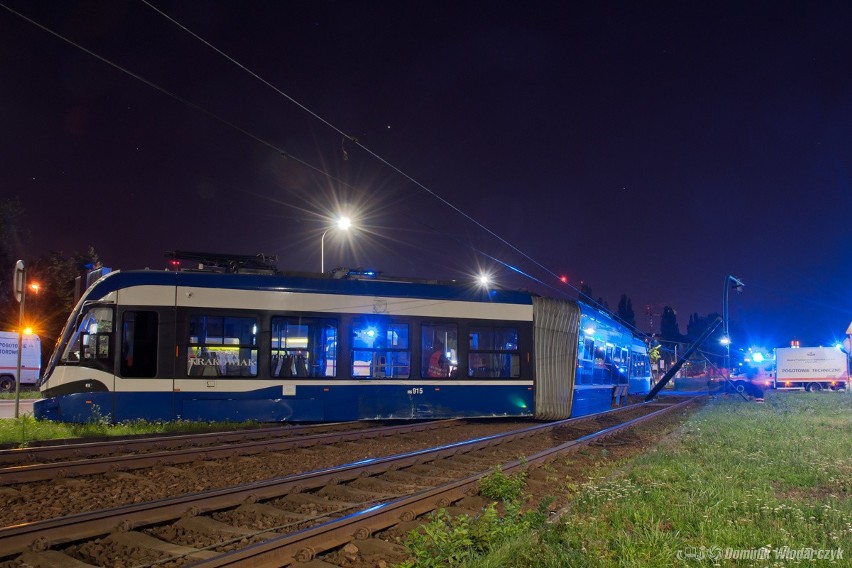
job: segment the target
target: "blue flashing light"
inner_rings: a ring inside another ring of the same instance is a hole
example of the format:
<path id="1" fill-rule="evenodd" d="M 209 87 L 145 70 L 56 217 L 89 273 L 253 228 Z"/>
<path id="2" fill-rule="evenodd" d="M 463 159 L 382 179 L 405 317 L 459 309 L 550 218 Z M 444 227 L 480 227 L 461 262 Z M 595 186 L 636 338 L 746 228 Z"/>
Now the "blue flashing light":
<path id="1" fill-rule="evenodd" d="M 762 363 L 765 359 L 764 355 L 763 354 L 759 352 L 755 352 L 752 356 L 752 360 L 756 363 Z"/>

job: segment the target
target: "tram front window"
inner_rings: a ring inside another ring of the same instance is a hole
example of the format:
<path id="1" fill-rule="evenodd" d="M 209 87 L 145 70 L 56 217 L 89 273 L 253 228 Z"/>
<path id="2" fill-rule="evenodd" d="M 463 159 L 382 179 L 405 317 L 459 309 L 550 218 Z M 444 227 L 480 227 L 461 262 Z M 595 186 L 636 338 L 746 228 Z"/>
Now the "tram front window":
<path id="1" fill-rule="evenodd" d="M 113 309 L 109 307 L 95 307 L 82 314 L 76 329 L 63 354 L 62 360 L 67 363 L 74 363 L 89 364 L 104 368 L 111 368 L 112 362 L 111 350 L 113 331 Z"/>

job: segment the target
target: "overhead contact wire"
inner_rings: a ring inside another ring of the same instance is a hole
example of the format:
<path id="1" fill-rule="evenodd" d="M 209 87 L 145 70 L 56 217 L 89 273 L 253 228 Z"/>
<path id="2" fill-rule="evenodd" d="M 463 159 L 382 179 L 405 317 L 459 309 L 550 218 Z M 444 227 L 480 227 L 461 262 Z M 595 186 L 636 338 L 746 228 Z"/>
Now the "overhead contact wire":
<path id="1" fill-rule="evenodd" d="M 140 0 L 147 6 L 247 73 L 337 133 L 349 140 L 368 154 L 406 179 L 486 232 L 549 274 L 559 279 L 558 275 L 484 225 L 473 217 L 417 180 L 364 145 L 355 137 L 342 130 L 250 69 L 156 7 L 146 0 Z"/>
<path id="2" fill-rule="evenodd" d="M 202 113 L 292 160 L 321 175 L 353 190 L 358 189 L 337 178 L 326 171 L 294 155 L 234 123 L 110 60 L 11 8 L 0 2 L 0 7 L 64 42 L 80 50 L 165 95 Z M 146 0 L 142 0 L 143 3 L 272 89 L 327 126 L 351 141 L 370 155 L 443 203 L 554 277 L 559 278 L 555 273 L 506 240 L 462 210 L 360 143 L 356 138 L 344 132 L 255 73 L 152 5 Z M 561 294 L 565 292 L 467 243 L 462 243 L 468 248 L 537 283 Z M 607 309 L 591 298 L 587 298 L 588 302 L 601 309 Z M 565 284 L 580 294 L 579 289 L 569 283 Z M 637 328 L 631 328 L 641 334 Z"/>

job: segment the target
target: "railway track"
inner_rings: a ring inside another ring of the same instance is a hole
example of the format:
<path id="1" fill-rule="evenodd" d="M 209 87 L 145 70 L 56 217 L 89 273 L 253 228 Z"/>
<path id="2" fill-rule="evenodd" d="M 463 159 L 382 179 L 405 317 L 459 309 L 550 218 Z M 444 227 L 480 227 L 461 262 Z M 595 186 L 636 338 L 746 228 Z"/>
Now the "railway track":
<path id="1" fill-rule="evenodd" d="M 645 404 L 578 419 L 549 423 L 391 456 L 367 459 L 329 468 L 215 490 L 13 526 L 0 530 L 0 545 L 9 566 L 71 566 L 73 561 L 82 562 L 75 566 L 284 566 L 313 559 L 317 554 L 354 541 L 378 551 L 394 545 L 368 537 L 397 523 L 410 523 L 423 514 L 470 497 L 478 479 L 499 464 L 508 473 L 523 467 L 536 467 L 564 453 L 678 409 L 689 402 L 678 405 Z"/>
<path id="2" fill-rule="evenodd" d="M 333 426 L 273 428 L 201 435 L 199 439 L 187 435 L 165 438 L 153 438 L 61 446 L 42 447 L 16 453 L 12 451 L 0 452 L 0 486 L 36 482 L 60 477 L 65 478 L 180 464 L 250 455 L 273 451 L 282 451 L 377 437 L 393 436 L 451 426 L 459 421 L 434 421 L 414 423 L 403 423 L 371 429 L 363 423 L 343 423 Z"/>
<path id="3" fill-rule="evenodd" d="M 80 438 L 53 440 L 44 440 L 31 442 L 25 447 L 0 447 L 0 466 L 4 467 L 65 460 L 86 459 L 113 455 L 205 447 L 226 444 L 341 431 L 365 429 L 391 424 L 384 422 L 355 421 L 349 422 L 310 424 L 292 424 L 253 428 L 246 428 L 226 431 L 198 432 L 178 434 L 133 435 L 124 437 Z M 392 424 L 400 425 L 411 423 L 404 421 L 397 421 Z"/>
<path id="4" fill-rule="evenodd" d="M 151 501 L 319 469 L 359 459 L 404 452 L 512 429 L 530 422 L 514 420 L 508 421 L 441 421 L 342 431 L 320 435 L 219 446 L 207 446 L 198 450 L 190 448 L 162 453 L 147 453 L 11 467 L 4 474 L 5 485 L 0 486 L 0 526 L 13 525 L 146 501 Z"/>

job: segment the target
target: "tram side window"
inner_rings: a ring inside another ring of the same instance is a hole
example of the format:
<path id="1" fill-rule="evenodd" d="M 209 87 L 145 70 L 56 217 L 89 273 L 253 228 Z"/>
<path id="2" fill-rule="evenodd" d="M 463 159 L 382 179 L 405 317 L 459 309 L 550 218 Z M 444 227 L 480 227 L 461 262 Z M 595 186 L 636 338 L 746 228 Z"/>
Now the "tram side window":
<path id="1" fill-rule="evenodd" d="M 409 324 L 374 318 L 361 318 L 353 321 L 352 332 L 352 376 L 362 378 L 368 377 L 377 378 L 408 378 L 410 374 L 410 357 Z"/>
<path id="2" fill-rule="evenodd" d="M 458 377 L 458 329 L 456 324 L 446 324 L 438 325 L 424 324 L 421 329 L 421 372 L 423 377 L 431 378 Z"/>
<path id="3" fill-rule="evenodd" d="M 605 345 L 596 347 L 595 354 L 595 363 L 592 383 L 606 385 L 619 382 L 618 378 L 619 372 L 617 364 L 614 360 L 615 346 L 607 342 Z"/>
<path id="4" fill-rule="evenodd" d="M 252 317 L 239 317 L 192 315 L 189 322 L 189 334 L 187 352 L 187 375 L 192 376 L 257 377 L 257 320 Z"/>
<path id="5" fill-rule="evenodd" d="M 596 346 L 594 356 L 594 368 L 592 380 L 592 384 L 604 384 L 608 382 L 609 372 L 606 361 L 606 354 L 604 346 Z"/>
<path id="6" fill-rule="evenodd" d="M 628 382 L 629 362 L 629 354 L 627 348 L 620 348 L 620 355 L 616 359 L 616 363 L 613 369 L 614 374 L 613 379 L 613 383 L 624 383 Z"/>
<path id="7" fill-rule="evenodd" d="M 305 376 L 310 377 L 334 377 L 337 373 L 336 349 L 337 345 L 337 321 L 332 319 L 314 318 L 295 318 L 273 317 L 271 325 L 271 373 L 273 377 Z"/>
<path id="8" fill-rule="evenodd" d="M 110 349 L 113 331 L 113 309 L 109 307 L 95 307 L 82 315 L 79 324 L 62 357 L 63 361 L 77 363 L 91 363 L 101 367 L 111 366 L 111 356 Z"/>
<path id="9" fill-rule="evenodd" d="M 635 377 L 645 377 L 649 374 L 646 368 L 646 357 L 639 353 L 634 352 L 632 358 L 632 368 L 631 375 Z"/>
<path id="10" fill-rule="evenodd" d="M 591 384 L 595 366 L 595 355 L 594 338 L 584 338 L 580 337 L 580 350 L 581 356 L 578 361 L 577 380 L 577 384 Z"/>
<path id="11" fill-rule="evenodd" d="M 156 377 L 157 367 L 158 329 L 158 313 L 151 311 L 128 311 L 123 314 L 122 329 L 122 339 L 120 369 L 121 375 L 125 377 Z"/>
<path id="12" fill-rule="evenodd" d="M 504 378 L 520 378 L 520 354 L 518 348 L 518 328 L 496 327 L 472 327 L 469 334 L 468 376 L 473 377 Z"/>

